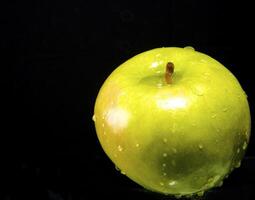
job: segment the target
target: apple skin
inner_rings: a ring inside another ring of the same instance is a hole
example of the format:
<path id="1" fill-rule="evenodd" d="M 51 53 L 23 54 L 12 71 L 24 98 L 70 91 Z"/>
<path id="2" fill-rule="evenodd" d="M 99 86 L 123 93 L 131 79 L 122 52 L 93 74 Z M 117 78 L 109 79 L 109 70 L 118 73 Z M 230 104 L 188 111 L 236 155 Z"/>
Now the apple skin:
<path id="1" fill-rule="evenodd" d="M 159 48 L 144 52 L 128 60 L 113 71 L 104 83 L 100 90 L 96 100 L 93 119 L 94 119 L 98 138 L 105 152 L 116 166 L 128 177 L 148 190 L 171 195 L 187 196 L 196 194 L 200 195 L 209 189 L 221 185 L 223 180 L 235 167 L 239 167 L 249 141 L 251 124 L 249 106 L 246 95 L 234 75 L 216 60 L 189 47 L 185 48 L 170 47 L 166 48 Z M 167 84 L 164 77 L 167 62 L 172 62 L 175 66 L 171 84 Z"/>

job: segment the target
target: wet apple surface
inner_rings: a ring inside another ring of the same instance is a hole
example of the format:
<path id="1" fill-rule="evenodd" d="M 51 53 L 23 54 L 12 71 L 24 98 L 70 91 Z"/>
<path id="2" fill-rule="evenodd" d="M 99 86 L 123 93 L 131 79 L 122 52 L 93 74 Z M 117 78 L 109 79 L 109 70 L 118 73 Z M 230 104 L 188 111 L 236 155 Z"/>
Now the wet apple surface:
<path id="1" fill-rule="evenodd" d="M 212 58 L 191 48 L 184 48 L 170 47 L 150 50 L 133 57 L 118 67 L 107 79 L 100 90 L 96 101 L 93 119 L 94 119 L 98 138 L 105 152 L 113 162 L 124 174 L 137 183 L 150 190 L 161 193 L 181 196 L 186 195 L 200 194 L 209 189 L 221 185 L 223 180 L 235 167 L 239 167 L 249 141 L 250 131 L 250 112 L 247 97 L 234 75 L 221 64 Z"/>

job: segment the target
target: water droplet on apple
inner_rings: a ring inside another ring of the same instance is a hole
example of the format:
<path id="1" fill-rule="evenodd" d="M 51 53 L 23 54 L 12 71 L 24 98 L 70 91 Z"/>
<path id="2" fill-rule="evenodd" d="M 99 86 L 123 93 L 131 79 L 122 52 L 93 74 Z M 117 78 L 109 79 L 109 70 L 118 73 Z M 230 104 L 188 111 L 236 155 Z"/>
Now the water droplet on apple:
<path id="1" fill-rule="evenodd" d="M 207 184 L 211 185 L 213 183 L 214 179 L 213 177 L 210 177 L 207 182 Z"/>
<path id="2" fill-rule="evenodd" d="M 138 143 L 134 146 L 139 147 L 141 145 Z"/>
<path id="3" fill-rule="evenodd" d="M 118 145 L 118 151 L 121 151 L 119 152 L 123 151 L 123 147 L 120 145 Z"/>
<path id="4" fill-rule="evenodd" d="M 155 62 L 152 62 L 150 68 L 157 68 L 160 64 L 161 63 L 157 61 L 153 61 Z"/>
<path id="5" fill-rule="evenodd" d="M 166 163 L 163 163 L 162 166 L 165 167 L 166 167 Z"/>
<path id="6" fill-rule="evenodd" d="M 96 121 L 96 117 L 97 116 L 93 115 L 92 119 L 95 123 Z"/>
<path id="7" fill-rule="evenodd" d="M 203 145 L 201 144 L 198 145 L 198 146 L 201 151 L 203 149 Z"/>
<path id="8" fill-rule="evenodd" d="M 223 185 L 223 181 L 221 181 L 216 185 L 219 187 L 221 187 Z"/>
<path id="9" fill-rule="evenodd" d="M 220 175 L 216 175 L 214 178 L 214 182 L 216 182 L 222 177 Z"/>
<path id="10" fill-rule="evenodd" d="M 115 164 L 115 168 L 117 171 L 121 171 L 120 170 Z"/>
<path id="11" fill-rule="evenodd" d="M 219 134 L 220 130 L 219 127 L 218 129 L 217 127 L 216 132 L 218 132 Z"/>
<path id="12" fill-rule="evenodd" d="M 176 181 L 171 181 L 167 184 L 170 186 L 174 186 L 176 183 Z"/>
<path id="13" fill-rule="evenodd" d="M 210 73 L 206 72 L 204 73 L 203 74 L 203 78 L 208 81 L 210 81 Z"/>
<path id="14" fill-rule="evenodd" d="M 164 183 L 162 182 L 159 183 L 161 184 L 159 185 L 164 186 Z"/>
<path id="15" fill-rule="evenodd" d="M 243 91 L 244 96 L 247 98 L 248 97 L 245 91 Z"/>
<path id="16" fill-rule="evenodd" d="M 165 172 L 164 171 L 163 176 L 167 176 L 167 173 Z"/>
<path id="17" fill-rule="evenodd" d="M 189 50 L 191 51 L 195 51 L 195 49 L 191 46 L 187 46 L 183 48 Z"/>
<path id="18" fill-rule="evenodd" d="M 245 135 L 248 136 L 248 130 L 245 130 Z"/>
<path id="19" fill-rule="evenodd" d="M 204 59 L 200 59 L 200 62 L 202 63 L 206 63 L 208 62 Z"/>
<path id="20" fill-rule="evenodd" d="M 163 141 L 165 143 L 167 143 L 168 139 L 167 141 L 167 138 L 164 138 Z"/>
<path id="21" fill-rule="evenodd" d="M 244 142 L 243 145 L 243 149 L 244 151 L 247 147 L 247 142 Z"/>
<path id="22" fill-rule="evenodd" d="M 175 148 L 172 149 L 175 154 L 177 153 L 177 149 Z"/>
<path id="23" fill-rule="evenodd" d="M 193 87 L 193 90 L 192 90 L 195 95 L 199 96 L 203 96 L 204 94 L 204 89 L 201 87 L 195 86 L 197 87 Z"/>
<path id="24" fill-rule="evenodd" d="M 121 171 L 121 174 L 125 175 L 127 174 L 123 171 Z"/>
<path id="25" fill-rule="evenodd" d="M 201 197 L 202 196 L 204 195 L 204 191 L 201 191 L 196 194 Z"/>
<path id="26" fill-rule="evenodd" d="M 106 135 L 106 133 L 107 132 L 103 131 L 103 135 Z"/>
<path id="27" fill-rule="evenodd" d="M 106 126 L 104 125 L 106 124 L 102 123 L 102 127 Z"/>
<path id="28" fill-rule="evenodd" d="M 216 114 L 212 114 L 211 118 L 216 118 Z"/>
<path id="29" fill-rule="evenodd" d="M 238 154 L 240 152 L 240 148 L 238 148 L 237 151 Z"/>
<path id="30" fill-rule="evenodd" d="M 172 160 L 171 162 L 173 166 L 176 166 L 176 164 L 175 160 Z"/>
<path id="31" fill-rule="evenodd" d="M 156 54 L 157 59 L 158 58 L 161 57 L 161 54 Z"/>
<path id="32" fill-rule="evenodd" d="M 163 84 L 161 83 L 157 83 L 157 87 L 160 88 L 161 88 Z"/>
<path id="33" fill-rule="evenodd" d="M 239 168 L 241 166 L 241 162 L 239 161 L 238 161 L 235 166 L 235 168 Z"/>
<path id="34" fill-rule="evenodd" d="M 230 170 L 230 174 L 234 169 L 234 166 L 231 166 Z"/>
<path id="35" fill-rule="evenodd" d="M 194 195 L 192 194 L 187 194 L 186 193 L 185 198 L 192 199 L 190 198 Z"/>
<path id="36" fill-rule="evenodd" d="M 229 109 L 226 107 L 224 109 L 223 107 L 223 112 L 225 112 Z"/>
<path id="37" fill-rule="evenodd" d="M 183 195 L 179 194 L 175 194 L 174 197 L 178 199 L 182 198 Z"/>
<path id="38" fill-rule="evenodd" d="M 167 157 L 167 153 L 163 153 L 163 157 Z"/>

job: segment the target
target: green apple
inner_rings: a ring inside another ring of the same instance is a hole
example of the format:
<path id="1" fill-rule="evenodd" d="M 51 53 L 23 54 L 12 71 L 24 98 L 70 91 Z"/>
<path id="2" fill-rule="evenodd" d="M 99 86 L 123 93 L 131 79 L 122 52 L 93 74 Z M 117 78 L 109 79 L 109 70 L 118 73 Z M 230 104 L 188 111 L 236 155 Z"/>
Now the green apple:
<path id="1" fill-rule="evenodd" d="M 105 152 L 117 167 L 132 180 L 149 190 L 165 194 L 183 196 L 201 194 L 211 188 L 221 185 L 223 180 L 235 167 L 239 167 L 249 141 L 251 124 L 249 106 L 246 95 L 238 81 L 230 71 L 214 59 L 189 47 L 183 48 L 172 47 L 168 48 L 159 48 L 144 52 L 128 60 L 122 64 L 107 78 L 99 92 L 95 105 L 94 116 L 95 125 L 98 138 Z"/>

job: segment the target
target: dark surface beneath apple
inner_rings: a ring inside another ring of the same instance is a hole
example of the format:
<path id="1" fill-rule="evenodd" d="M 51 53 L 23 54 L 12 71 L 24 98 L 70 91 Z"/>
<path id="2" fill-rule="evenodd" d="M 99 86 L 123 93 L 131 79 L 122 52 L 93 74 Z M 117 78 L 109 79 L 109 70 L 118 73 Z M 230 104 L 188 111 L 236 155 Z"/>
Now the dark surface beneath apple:
<path id="1" fill-rule="evenodd" d="M 255 114 L 254 106 L 255 100 L 254 92 L 253 53 L 250 49 L 254 42 L 254 34 L 251 28 L 254 16 L 251 5 L 233 1 L 231 3 L 199 0 L 191 1 L 180 0 L 135 2 L 127 1 L 46 1 L 9 1 L 1 5 L 1 48 L 4 52 L 1 60 L 5 62 L 1 69 L 7 69 L 8 73 L 2 73 L 2 78 L 5 82 L 7 95 L 2 93 L 4 122 L 2 128 L 0 141 L 1 145 L 0 198 L 4 200 L 23 199 L 77 200 L 102 198 L 119 199 L 171 199 L 173 198 L 147 191 L 116 170 L 113 164 L 104 153 L 97 139 L 92 119 L 94 103 L 99 89 L 108 75 L 120 64 L 129 58 L 144 51 L 158 47 L 169 46 L 190 46 L 213 57 L 225 65 L 238 79 L 248 96 L 252 119 Z M 223 186 L 212 190 L 199 199 L 235 199 L 250 200 L 255 199 L 255 142 L 254 131 L 252 127 L 250 143 L 241 167 L 235 170 L 224 182 Z M 251 126 L 254 127 L 254 119 Z"/>

